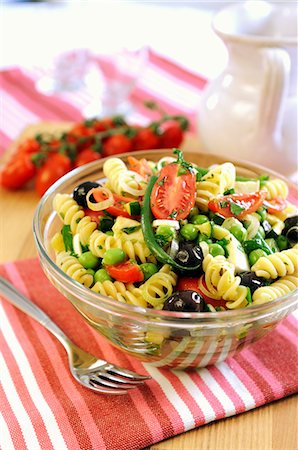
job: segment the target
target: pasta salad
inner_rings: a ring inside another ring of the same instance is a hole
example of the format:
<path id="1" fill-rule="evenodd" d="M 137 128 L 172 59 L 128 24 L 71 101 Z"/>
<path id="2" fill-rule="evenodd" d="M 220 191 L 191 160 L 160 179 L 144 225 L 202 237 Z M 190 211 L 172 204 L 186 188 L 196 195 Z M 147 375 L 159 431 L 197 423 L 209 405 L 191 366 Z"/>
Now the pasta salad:
<path id="1" fill-rule="evenodd" d="M 103 166 L 105 179 L 99 182 L 91 180 L 78 185 L 71 194 L 56 194 L 53 201 L 53 207 L 61 220 L 61 230 L 52 237 L 51 244 L 56 254 L 56 263 L 66 274 L 93 291 L 121 302 L 147 308 L 180 312 L 222 311 L 243 308 L 271 301 L 297 289 L 298 285 L 298 219 L 296 207 L 287 200 L 289 186 L 281 179 L 272 179 L 265 175 L 255 179 L 238 176 L 234 165 L 230 162 L 203 168 L 185 160 L 183 154 L 179 149 L 175 149 L 171 157 L 167 156 L 156 162 L 129 156 L 126 165 L 120 157 L 113 157 L 106 160 Z"/>

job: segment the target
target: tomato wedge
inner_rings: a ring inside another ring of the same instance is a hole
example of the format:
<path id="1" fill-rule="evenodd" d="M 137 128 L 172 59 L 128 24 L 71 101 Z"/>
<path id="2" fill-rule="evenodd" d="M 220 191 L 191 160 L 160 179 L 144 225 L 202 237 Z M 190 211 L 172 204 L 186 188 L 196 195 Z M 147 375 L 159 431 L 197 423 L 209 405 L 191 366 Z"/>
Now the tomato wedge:
<path id="1" fill-rule="evenodd" d="M 218 213 L 225 217 L 235 217 L 241 220 L 248 214 L 255 212 L 263 203 L 267 195 L 265 191 L 258 191 L 253 193 L 235 194 L 223 196 L 209 201 L 208 206 L 211 211 L 215 213 Z"/>
<path id="2" fill-rule="evenodd" d="M 136 201 L 135 200 L 135 199 L 118 195 L 113 193 L 114 200 L 114 204 L 106 209 L 106 211 L 110 214 L 115 217 L 120 216 L 128 218 L 132 217 L 124 207 L 125 204 Z M 95 189 L 93 192 L 93 196 L 97 203 L 104 200 L 103 194 L 102 196 L 102 191 L 98 190 Z"/>
<path id="3" fill-rule="evenodd" d="M 140 282 L 144 280 L 144 275 L 139 265 L 136 264 L 129 261 L 128 261 L 114 265 L 106 265 L 105 268 L 111 277 L 118 281 L 125 283 L 131 283 Z"/>
<path id="4" fill-rule="evenodd" d="M 267 210 L 269 214 L 273 214 L 278 213 L 282 211 L 286 208 L 287 204 L 287 201 L 284 199 L 280 197 L 276 197 L 276 198 L 269 200 L 271 201 L 266 200 L 265 199 L 263 203 L 267 208 Z"/>
<path id="5" fill-rule="evenodd" d="M 173 219 L 178 220 L 185 219 L 188 215 L 195 203 L 196 181 L 195 173 L 185 168 L 181 164 L 175 163 L 171 163 L 161 169 L 158 179 L 153 187 L 150 202 L 151 209 L 154 216 L 159 219 Z"/>

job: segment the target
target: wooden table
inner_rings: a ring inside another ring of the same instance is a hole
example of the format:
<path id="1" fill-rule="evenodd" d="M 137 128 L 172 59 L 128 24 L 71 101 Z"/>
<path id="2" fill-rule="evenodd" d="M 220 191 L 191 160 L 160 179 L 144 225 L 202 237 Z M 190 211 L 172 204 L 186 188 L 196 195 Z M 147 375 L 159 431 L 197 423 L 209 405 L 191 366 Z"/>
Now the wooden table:
<path id="1" fill-rule="evenodd" d="M 297 431 L 298 415 L 298 409 L 297 396 L 292 396 L 253 410 L 249 412 L 206 425 L 150 447 L 150 450 L 271 450 L 298 450 L 298 435 Z M 32 189 L 14 192 L 0 191 L 0 209 L 1 213 L 0 226 L 1 234 L 0 263 L 37 256 L 37 252 L 35 246 L 32 233 L 32 219 L 38 198 Z M 190 136 L 186 139 L 183 149 L 190 151 L 198 151 L 199 143 L 196 138 Z"/>

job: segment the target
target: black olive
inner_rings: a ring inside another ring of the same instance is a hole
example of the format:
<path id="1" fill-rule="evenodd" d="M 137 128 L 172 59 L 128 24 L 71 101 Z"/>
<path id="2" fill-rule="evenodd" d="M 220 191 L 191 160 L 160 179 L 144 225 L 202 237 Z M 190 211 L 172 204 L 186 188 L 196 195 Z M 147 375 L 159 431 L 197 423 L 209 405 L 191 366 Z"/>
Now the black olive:
<path id="1" fill-rule="evenodd" d="M 86 196 L 89 191 L 93 188 L 95 188 L 99 186 L 99 184 L 95 182 L 94 182 L 89 181 L 82 183 L 75 188 L 73 192 L 73 197 L 76 202 L 81 206 L 83 207 L 87 207 Z"/>
<path id="2" fill-rule="evenodd" d="M 202 263 L 204 258 L 202 250 L 200 246 L 185 242 L 180 242 L 179 248 L 177 253 L 175 257 L 175 261 L 184 267 L 196 267 L 195 273 L 201 272 L 202 268 Z M 189 271 L 186 272 L 190 275 Z"/>
<path id="3" fill-rule="evenodd" d="M 283 235 L 286 235 L 289 229 L 295 226 L 298 226 L 298 217 L 296 214 L 295 216 L 287 218 L 284 222 L 285 226 L 282 232 Z"/>
<path id="4" fill-rule="evenodd" d="M 267 285 L 268 283 L 266 279 L 261 277 L 256 276 L 253 272 L 247 271 L 239 274 L 239 275 L 241 279 L 241 284 L 250 288 L 252 295 L 256 289 L 263 286 Z"/>
<path id="5" fill-rule="evenodd" d="M 298 225 L 296 225 L 292 227 L 286 232 L 286 236 L 290 242 L 291 243 L 293 244 L 298 242 Z"/>
<path id="6" fill-rule="evenodd" d="M 166 300 L 163 307 L 164 310 L 180 312 L 203 312 L 205 305 L 203 297 L 199 293 L 195 291 L 189 290 L 184 290 L 182 291 L 177 291 Z"/>

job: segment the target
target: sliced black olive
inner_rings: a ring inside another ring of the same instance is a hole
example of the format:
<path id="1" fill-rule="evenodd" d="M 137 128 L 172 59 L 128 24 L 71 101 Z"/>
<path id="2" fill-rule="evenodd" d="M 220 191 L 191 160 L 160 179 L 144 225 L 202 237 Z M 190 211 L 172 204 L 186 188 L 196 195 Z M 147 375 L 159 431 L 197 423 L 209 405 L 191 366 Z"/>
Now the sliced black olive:
<path id="1" fill-rule="evenodd" d="M 178 251 L 175 257 L 175 261 L 184 267 L 196 267 L 195 273 L 198 274 L 202 271 L 203 253 L 201 247 L 197 245 L 190 243 L 184 242 L 180 242 Z M 189 270 L 188 272 L 189 276 L 190 274 Z"/>
<path id="2" fill-rule="evenodd" d="M 241 284 L 245 286 L 250 288 L 252 295 L 256 289 L 263 286 L 267 285 L 268 283 L 266 279 L 261 277 L 256 276 L 253 272 L 247 271 L 239 274 L 239 275 L 241 279 Z"/>
<path id="3" fill-rule="evenodd" d="M 89 181 L 82 183 L 75 188 L 73 192 L 73 197 L 76 202 L 81 206 L 83 207 L 87 207 L 86 196 L 89 191 L 93 188 L 95 188 L 99 186 L 99 184 L 95 182 L 94 182 Z"/>
<path id="4" fill-rule="evenodd" d="M 203 297 L 197 292 L 190 290 L 184 290 L 182 291 L 177 291 L 165 301 L 163 308 L 164 310 L 180 312 L 203 312 L 205 305 Z"/>
<path id="5" fill-rule="evenodd" d="M 286 232 L 286 236 L 290 242 L 291 243 L 293 244 L 298 242 L 298 225 L 296 225 L 292 227 Z"/>
<path id="6" fill-rule="evenodd" d="M 283 235 L 286 235 L 290 228 L 295 227 L 293 226 L 298 226 L 298 215 L 295 215 L 295 216 L 287 218 L 284 222 L 285 226 L 282 232 Z"/>

